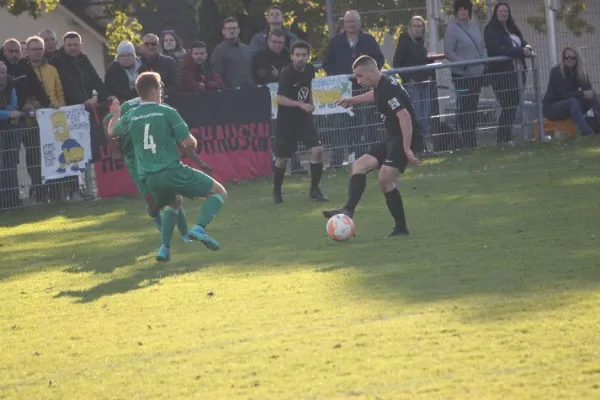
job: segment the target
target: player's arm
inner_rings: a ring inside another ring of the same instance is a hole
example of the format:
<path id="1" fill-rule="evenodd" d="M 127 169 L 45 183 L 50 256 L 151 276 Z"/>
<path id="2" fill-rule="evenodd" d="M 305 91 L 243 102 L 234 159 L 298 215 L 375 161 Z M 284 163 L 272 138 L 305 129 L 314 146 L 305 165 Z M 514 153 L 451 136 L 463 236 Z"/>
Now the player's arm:
<path id="1" fill-rule="evenodd" d="M 188 157 L 192 159 L 200 169 L 206 172 L 213 171 L 210 165 L 199 158 L 195 152 L 197 141 L 191 134 L 186 123 L 177 111 L 173 109 L 167 114 L 168 118 L 168 122 L 174 138 L 177 143 L 179 150 Z"/>
<path id="2" fill-rule="evenodd" d="M 371 90 L 367 92 L 356 96 L 339 99 L 336 103 L 340 106 L 346 108 L 350 107 L 357 104 L 364 103 L 371 103 L 375 101 L 374 90 Z"/>
<path id="3" fill-rule="evenodd" d="M 398 119 L 402 134 L 403 148 L 406 149 L 411 149 L 413 131 L 412 133 L 412 118 L 409 112 L 405 109 L 402 109 L 396 112 L 396 116 Z"/>

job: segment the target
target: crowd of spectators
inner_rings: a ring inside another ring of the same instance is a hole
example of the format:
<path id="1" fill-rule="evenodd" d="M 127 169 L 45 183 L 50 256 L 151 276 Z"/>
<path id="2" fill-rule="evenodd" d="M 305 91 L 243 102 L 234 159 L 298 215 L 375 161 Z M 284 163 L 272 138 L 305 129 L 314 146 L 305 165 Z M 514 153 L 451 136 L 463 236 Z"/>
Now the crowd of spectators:
<path id="1" fill-rule="evenodd" d="M 26 148 L 26 166 L 31 182 L 29 198 L 34 203 L 81 198 L 77 177 L 66 178 L 52 190 L 41 182 L 40 137 L 34 129 L 15 129 L 35 126 L 35 109 L 83 104 L 88 108 L 116 98 L 122 102 L 136 97 L 134 86 L 137 76 L 144 71 L 159 72 L 167 95 L 179 92 L 200 92 L 273 83 L 278 81 L 280 72 L 290 61 L 289 48 L 298 37 L 283 25 L 284 15 L 281 6 L 274 5 L 265 10 L 266 28 L 254 35 L 248 45 L 240 42 L 240 25 L 235 18 L 226 18 L 222 24 L 223 41 L 209 54 L 205 43 L 197 40 L 186 46 L 173 30 L 146 34 L 141 44 L 121 42 L 103 80 L 85 53 L 81 37 L 77 32 L 68 32 L 61 39 L 49 28 L 24 40 L 12 38 L 5 40 L 0 51 L 0 209 L 18 206 L 21 200 L 17 171 L 21 144 Z M 464 147 L 476 147 L 476 116 L 482 87 L 491 86 L 501 107 L 497 136 L 499 143 L 512 143 L 512 130 L 525 75 L 518 72 L 515 61 L 502 63 L 451 68 L 452 80 L 457 99 L 458 126 Z M 472 19 L 473 5 L 471 0 L 454 0 L 454 17 L 445 29 L 444 56 L 448 61 L 466 61 L 504 55 L 523 62 L 534 53 L 513 19 L 508 3 L 497 2 L 492 17 L 482 32 L 478 23 Z M 562 51 L 560 64 L 553 68 L 543 106 L 545 118 L 552 120 L 572 118 L 585 134 L 592 130 L 583 115 L 592 108 L 600 118 L 600 101 L 590 84 L 581 52 L 570 46 Z M 321 67 L 327 75 L 351 74 L 352 63 L 361 55 L 372 56 L 382 69 L 385 61 L 381 48 L 373 36 L 362 29 L 360 13 L 349 10 L 340 21 L 325 51 Z M 327 131 L 322 132 L 323 142 L 334 146 L 329 163 L 334 166 L 341 165 L 347 155 L 350 161 L 361 156 L 376 133 L 373 112 L 358 108 L 353 117 L 345 114 L 326 116 Z M 392 66 L 398 68 L 425 65 L 435 60 L 428 55 L 426 22 L 416 14 L 398 39 Z M 428 71 L 399 74 L 414 103 L 422 134 L 427 135 L 431 101 L 434 94 L 435 74 Z M 353 91 L 360 92 L 361 88 L 353 81 Z M 297 168 L 298 159 L 292 161 L 292 168 Z"/>

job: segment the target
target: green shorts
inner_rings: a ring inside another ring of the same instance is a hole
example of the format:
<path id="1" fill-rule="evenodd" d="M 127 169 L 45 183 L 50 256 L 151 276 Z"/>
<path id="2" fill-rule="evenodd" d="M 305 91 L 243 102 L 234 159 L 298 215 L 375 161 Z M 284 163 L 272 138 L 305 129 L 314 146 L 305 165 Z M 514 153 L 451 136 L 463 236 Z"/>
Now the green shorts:
<path id="1" fill-rule="evenodd" d="M 184 165 L 154 173 L 147 174 L 145 177 L 145 182 L 148 186 L 155 199 L 161 207 L 172 204 L 175 200 L 177 194 L 187 198 L 191 198 L 204 197 L 211 193 L 215 181 L 211 177 L 200 171 L 185 165 Z"/>
<path id="2" fill-rule="evenodd" d="M 138 175 L 136 167 L 134 158 L 125 156 L 124 159 L 127 168 L 129 172 L 130 177 L 137 188 L 139 192 L 142 197 L 146 196 L 150 191 L 146 183 L 141 180 Z"/>

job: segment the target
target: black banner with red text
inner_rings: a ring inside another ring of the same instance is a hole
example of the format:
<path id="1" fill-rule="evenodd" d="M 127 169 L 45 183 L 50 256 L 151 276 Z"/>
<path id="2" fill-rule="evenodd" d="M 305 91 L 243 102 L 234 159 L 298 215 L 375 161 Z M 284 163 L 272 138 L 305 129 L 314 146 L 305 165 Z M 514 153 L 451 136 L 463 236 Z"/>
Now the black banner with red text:
<path id="1" fill-rule="evenodd" d="M 177 110 L 189 126 L 190 131 L 197 140 L 196 154 L 213 167 L 213 177 L 222 183 L 246 180 L 269 175 L 271 171 L 271 148 L 270 139 L 271 97 L 268 87 L 258 87 L 238 90 L 171 95 L 166 102 Z M 99 197 L 117 196 L 138 193 L 121 158 L 114 157 L 105 137 L 101 126 L 93 126 L 92 143 Z M 196 167 L 191 160 L 183 159 L 183 163 Z"/>

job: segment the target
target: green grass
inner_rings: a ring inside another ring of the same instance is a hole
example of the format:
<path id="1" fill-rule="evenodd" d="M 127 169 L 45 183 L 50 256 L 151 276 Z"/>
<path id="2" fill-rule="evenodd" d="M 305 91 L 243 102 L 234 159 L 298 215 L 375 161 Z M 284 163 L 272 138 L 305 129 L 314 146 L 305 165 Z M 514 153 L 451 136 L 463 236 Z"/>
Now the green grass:
<path id="1" fill-rule="evenodd" d="M 0 398 L 37 399 L 189 399 L 600 399 L 600 162 L 600 139 L 588 139 L 521 149 L 491 149 L 430 159 L 422 168 L 411 168 L 401 182 L 412 237 L 387 239 L 392 223 L 373 176 L 355 218 L 358 236 L 344 244 L 327 239 L 319 205 L 308 201 L 306 177 L 287 178 L 283 206 L 270 205 L 270 184 L 266 180 L 229 186 L 229 201 L 210 229 L 224 249 L 211 253 L 200 244 L 184 244 L 175 232 L 172 261 L 162 265 L 152 261 L 160 238 L 138 197 L 25 210 L 0 215 Z M 346 170 L 327 173 L 322 186 L 336 205 L 344 200 L 347 182 Z M 200 200 L 185 204 L 189 219 L 195 219 Z"/>

